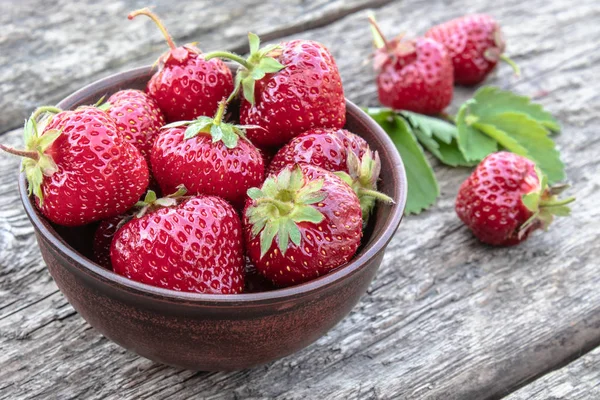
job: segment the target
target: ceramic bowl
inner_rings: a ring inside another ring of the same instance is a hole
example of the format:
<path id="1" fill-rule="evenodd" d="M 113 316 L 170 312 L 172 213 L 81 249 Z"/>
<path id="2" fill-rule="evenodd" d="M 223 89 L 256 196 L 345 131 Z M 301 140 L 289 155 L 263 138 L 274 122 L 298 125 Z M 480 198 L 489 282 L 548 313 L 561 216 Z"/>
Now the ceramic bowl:
<path id="1" fill-rule="evenodd" d="M 112 341 L 153 361 L 187 369 L 209 371 L 238 370 L 269 362 L 300 350 L 321 337 L 347 315 L 367 289 L 381 262 L 388 244 L 400 224 L 406 202 L 407 184 L 403 163 L 394 145 L 384 131 L 356 105 L 347 100 L 347 129 L 360 135 L 380 154 L 382 165 L 380 190 L 395 199 L 395 205 L 378 205 L 365 232 L 363 244 L 352 261 L 322 277 L 294 287 L 264 292 L 233 295 L 214 295 L 176 292 L 135 282 L 99 266 L 89 258 L 94 226 L 67 228 L 51 225 L 37 210 L 27 193 L 25 178 L 20 176 L 20 194 L 25 210 L 33 224 L 42 255 L 56 284 L 71 304 L 87 322 Z M 73 109 L 80 105 L 94 104 L 102 96 L 109 96 L 120 89 L 133 88 L 143 89 L 152 74 L 151 67 L 142 67 L 117 74 L 98 81 L 70 95 L 57 105 L 63 109 Z"/>

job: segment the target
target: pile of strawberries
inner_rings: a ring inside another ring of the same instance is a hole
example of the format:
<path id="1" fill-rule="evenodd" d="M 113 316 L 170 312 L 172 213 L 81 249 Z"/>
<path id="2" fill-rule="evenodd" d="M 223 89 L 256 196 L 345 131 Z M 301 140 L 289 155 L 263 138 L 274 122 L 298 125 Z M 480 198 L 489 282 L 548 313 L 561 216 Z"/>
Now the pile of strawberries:
<path id="1" fill-rule="evenodd" d="M 112 95 L 105 103 L 64 112 L 53 107 L 40 107 L 26 123 L 24 133 L 26 150 L 2 149 L 24 157 L 22 166 L 39 211 L 52 222 L 66 227 L 98 223 L 93 245 L 96 261 L 117 273 L 143 283 L 179 291 L 228 294 L 297 284 L 316 278 L 351 260 L 360 244 L 363 227 L 377 199 L 392 202 L 389 197 L 376 191 L 380 168 L 379 157 L 360 136 L 343 129 L 346 117 L 344 91 L 335 61 L 325 46 L 313 41 L 297 40 L 260 48 L 259 37 L 249 33 L 250 53 L 248 59 L 222 51 L 205 54 L 192 45 L 176 46 L 158 18 L 146 8 L 129 14 L 130 19 L 143 14 L 157 22 L 171 49 L 159 58 L 157 71 L 147 84 L 146 91 L 122 90 Z M 222 57 L 240 64 L 235 79 Z M 228 113 L 228 105 L 239 102 L 239 113 Z"/>

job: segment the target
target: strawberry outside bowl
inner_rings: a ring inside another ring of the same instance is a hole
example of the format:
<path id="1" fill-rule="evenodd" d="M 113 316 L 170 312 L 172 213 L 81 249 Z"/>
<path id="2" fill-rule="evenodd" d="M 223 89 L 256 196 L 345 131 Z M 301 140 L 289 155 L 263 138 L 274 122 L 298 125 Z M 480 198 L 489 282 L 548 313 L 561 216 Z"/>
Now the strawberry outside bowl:
<path id="1" fill-rule="evenodd" d="M 396 148 L 385 132 L 357 106 L 347 100 L 347 129 L 364 137 L 371 147 L 379 152 L 382 164 L 380 190 L 395 199 L 393 205 L 378 204 L 365 232 L 362 245 L 352 261 L 328 274 L 304 284 L 272 291 L 231 295 L 217 295 L 177 292 L 136 282 L 101 267 L 90 259 L 94 225 L 77 228 L 68 228 L 52 225 L 37 210 L 32 199 L 27 194 L 27 185 L 23 173 L 19 179 L 20 195 L 26 212 L 34 227 L 41 253 L 56 284 L 77 312 L 91 325 L 112 341 L 153 361 L 187 369 L 207 371 L 238 370 L 269 362 L 300 350 L 321 337 L 347 315 L 367 289 L 381 262 L 388 244 L 400 224 L 405 207 L 407 188 L 405 169 Z M 73 109 L 81 105 L 94 104 L 102 97 L 127 88 L 143 89 L 152 74 L 151 67 L 142 67 L 111 76 L 87 86 L 64 99 L 57 106 L 63 109 Z"/>

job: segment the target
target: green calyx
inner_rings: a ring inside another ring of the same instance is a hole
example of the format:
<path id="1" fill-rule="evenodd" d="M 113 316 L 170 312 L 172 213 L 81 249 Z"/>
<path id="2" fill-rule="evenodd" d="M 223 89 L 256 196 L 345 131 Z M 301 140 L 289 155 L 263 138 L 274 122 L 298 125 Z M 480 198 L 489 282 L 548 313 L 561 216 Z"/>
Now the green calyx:
<path id="1" fill-rule="evenodd" d="M 184 199 L 187 192 L 187 190 L 184 185 L 179 185 L 176 192 L 172 194 L 162 198 L 158 198 L 155 192 L 151 190 L 147 192 L 143 200 L 137 202 L 134 206 L 135 208 L 139 208 L 139 210 L 135 215 L 136 218 L 140 218 L 146 214 L 149 210 L 153 210 L 158 208 L 167 207 L 171 207 L 177 205 L 180 200 Z"/>
<path id="2" fill-rule="evenodd" d="M 361 159 L 352 151 L 348 149 L 347 164 L 349 173 L 342 171 L 335 172 L 335 174 L 352 187 L 359 199 L 362 211 L 363 225 L 367 223 L 370 214 L 377 200 L 383 201 L 388 204 L 393 204 L 394 202 L 392 198 L 382 193 L 377 191 L 377 183 L 381 169 L 381 164 L 379 156 L 376 151 L 367 150 Z"/>
<path id="3" fill-rule="evenodd" d="M 570 215 L 570 209 L 567 205 L 575 201 L 574 197 L 559 199 L 558 195 L 568 188 L 568 185 L 558 185 L 549 187 L 547 177 L 536 166 L 536 173 L 539 179 L 539 185 L 538 189 L 522 196 L 522 201 L 526 208 L 534 214 L 519 228 L 519 235 L 521 236 L 526 233 L 527 229 L 536 223 L 540 223 L 542 229 L 546 230 L 553 220 L 555 216 L 566 216 Z"/>
<path id="4" fill-rule="evenodd" d="M 256 81 L 263 79 L 266 74 L 278 72 L 286 67 L 273 57 L 275 51 L 279 49 L 279 45 L 268 45 L 260 49 L 260 38 L 256 34 L 250 33 L 248 34 L 250 50 L 250 55 L 246 59 L 241 56 L 229 52 L 219 51 L 212 52 L 205 54 L 205 60 L 209 60 L 217 57 L 233 61 L 241 65 L 241 67 L 236 74 L 234 90 L 228 98 L 228 102 L 237 96 L 241 87 L 245 99 L 254 106 L 255 101 L 254 94 Z"/>
<path id="5" fill-rule="evenodd" d="M 45 126 L 49 123 L 52 116 L 62 111 L 55 107 L 45 106 L 36 109 L 25 123 L 23 136 L 24 138 L 25 150 L 18 150 L 0 144 L 0 149 L 17 156 L 23 157 L 22 169 L 25 173 L 28 183 L 28 191 L 29 195 L 34 194 L 38 199 L 41 206 L 43 203 L 43 199 L 42 185 L 44 176 L 49 177 L 59 169 L 50 155 L 46 154 L 46 152 L 60 135 L 62 131 L 56 130 L 44 131 Z"/>
<path id="6" fill-rule="evenodd" d="M 162 129 L 174 128 L 175 127 L 187 126 L 184 135 L 185 141 L 201 134 L 211 135 L 213 144 L 220 141 L 228 148 L 236 148 L 239 138 L 246 140 L 245 130 L 252 128 L 259 128 L 258 126 L 250 125 L 236 125 L 223 122 L 223 118 L 225 111 L 227 102 L 224 98 L 220 103 L 216 113 L 214 117 L 202 116 L 192 121 L 180 121 L 165 125 Z"/>
<path id="7" fill-rule="evenodd" d="M 276 176 L 271 176 L 265 180 L 261 188 L 250 188 L 247 192 L 248 196 L 253 200 L 253 204 L 246 211 L 246 215 L 250 220 L 252 237 L 260 236 L 261 258 L 265 255 L 272 245 L 273 239 L 277 239 L 277 245 L 282 254 L 286 253 L 290 241 L 299 247 L 301 242 L 301 234 L 297 224 L 304 222 L 317 224 L 323 221 L 324 215 L 313 205 L 322 201 L 328 196 L 322 189 L 324 183 L 323 179 L 311 181 L 306 181 L 300 166 L 295 165 L 284 169 Z"/>

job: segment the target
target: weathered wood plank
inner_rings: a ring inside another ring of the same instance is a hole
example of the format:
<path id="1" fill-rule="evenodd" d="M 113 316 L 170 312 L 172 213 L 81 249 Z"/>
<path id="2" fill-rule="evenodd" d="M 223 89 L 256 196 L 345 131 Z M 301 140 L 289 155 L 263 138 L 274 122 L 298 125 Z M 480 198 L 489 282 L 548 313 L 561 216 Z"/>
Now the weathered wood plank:
<path id="1" fill-rule="evenodd" d="M 550 373 L 508 396 L 506 400 L 575 400 L 579 399 L 583 400 L 600 398 L 600 348 L 599 348 L 587 354 L 561 369 Z"/>
<path id="2" fill-rule="evenodd" d="M 107 2 L 58 0 L 49 7 L 39 0 L 27 0 L 18 2 L 0 1 L 0 23 L 3 27 L 0 37 L 0 107 L 3 111 L 0 116 L 0 134 L 17 127 L 37 105 L 54 103 L 90 81 L 136 66 L 152 63 L 167 47 L 160 33 L 149 20 L 127 21 L 128 12 L 144 6 L 144 2 L 129 0 Z M 201 48 L 207 51 L 225 47 L 237 51 L 245 51 L 247 47 L 246 33 L 250 30 L 272 39 L 328 24 L 344 16 L 372 5 L 379 6 L 392 0 L 361 0 L 339 1 L 318 0 L 309 2 L 297 0 L 283 2 L 276 0 L 215 1 L 207 0 L 176 3 L 166 0 L 150 1 L 178 43 L 198 41 Z"/>
<path id="3" fill-rule="evenodd" d="M 51 280 L 42 263 L 30 227 L 18 203 L 15 179 L 17 160 L 0 155 L 0 298 L 0 399 L 29 398 L 204 398 L 219 399 L 242 398 L 400 398 L 465 399 L 498 398 L 600 344 L 600 299 L 598 270 L 600 250 L 598 219 L 600 210 L 594 197 L 600 186 L 600 166 L 596 160 L 600 149 L 595 123 L 600 112 L 599 84 L 600 54 L 593 51 L 600 40 L 600 26 L 594 23 L 600 15 L 600 4 L 593 0 L 565 4 L 561 1 L 497 2 L 485 0 L 470 1 L 467 8 L 458 0 L 445 1 L 405 0 L 378 9 L 378 18 L 386 32 L 422 33 L 429 25 L 465 12 L 486 11 L 501 19 L 512 55 L 524 70 L 524 78 L 516 80 L 505 66 L 488 82 L 534 96 L 561 119 L 565 130 L 557 139 L 579 202 L 572 218 L 557 221 L 548 233 L 536 235 L 519 247 L 495 250 L 477 243 L 456 218 L 452 207 L 456 189 L 469 172 L 465 169 L 451 169 L 435 164 L 442 191 L 441 201 L 427 213 L 406 219 L 391 244 L 379 274 L 367 294 L 347 319 L 309 348 L 270 365 L 236 373 L 191 373 L 153 364 L 119 348 L 92 330 L 68 305 Z M 370 40 L 364 12 L 356 12 L 326 26 L 293 36 L 320 40 L 330 47 L 338 60 L 348 97 L 362 104 L 377 104 L 372 71 L 362 62 L 370 50 Z M 129 60 L 113 70 L 147 60 L 145 53 L 162 45 L 153 30 L 149 40 L 134 32 L 141 24 L 127 33 L 134 44 L 156 43 L 140 50 L 138 60 Z M 104 73 L 101 68 L 80 75 L 78 86 Z M 453 109 L 473 91 L 459 89 Z M 18 143 L 18 130 L 1 137 L 10 144 Z M 231 36 L 241 44 L 243 31 Z"/>

